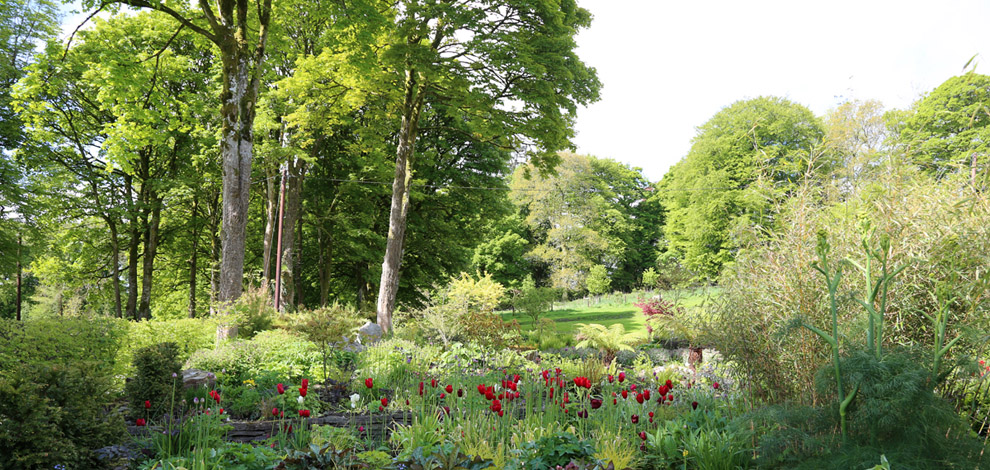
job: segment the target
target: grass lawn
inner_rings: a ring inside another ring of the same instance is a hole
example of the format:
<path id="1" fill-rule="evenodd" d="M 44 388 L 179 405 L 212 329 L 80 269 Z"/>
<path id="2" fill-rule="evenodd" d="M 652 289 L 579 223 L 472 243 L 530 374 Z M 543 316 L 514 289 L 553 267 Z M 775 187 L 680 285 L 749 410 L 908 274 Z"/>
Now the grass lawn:
<path id="1" fill-rule="evenodd" d="M 652 295 L 639 292 L 629 294 L 617 293 L 597 299 L 579 299 L 561 303 L 555 303 L 552 311 L 545 313 L 542 317 L 554 320 L 558 335 L 573 335 L 578 328 L 578 323 L 597 323 L 607 326 L 617 323 L 622 323 L 627 331 L 638 333 L 646 338 L 645 317 L 639 308 L 634 305 L 640 296 L 648 298 Z M 698 313 L 704 305 L 720 292 L 715 288 L 700 288 L 666 291 L 662 291 L 662 297 L 675 302 L 686 309 L 688 315 Z M 521 312 L 501 312 L 504 320 L 518 320 L 524 332 L 534 329 L 532 319 Z"/>

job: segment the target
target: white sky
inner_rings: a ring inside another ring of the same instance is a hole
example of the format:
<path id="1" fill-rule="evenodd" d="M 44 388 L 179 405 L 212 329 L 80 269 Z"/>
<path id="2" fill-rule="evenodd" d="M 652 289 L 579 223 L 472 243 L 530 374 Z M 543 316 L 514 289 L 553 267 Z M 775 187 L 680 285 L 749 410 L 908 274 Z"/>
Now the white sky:
<path id="1" fill-rule="evenodd" d="M 578 53 L 585 63 L 597 69 L 603 88 L 600 101 L 578 112 L 576 143 L 579 152 L 613 159 L 643 168 L 648 179 L 655 181 L 688 152 L 697 127 L 734 101 L 766 95 L 781 96 L 809 107 L 817 116 L 847 99 L 879 99 L 889 108 L 907 108 L 917 97 L 963 71 L 963 66 L 976 53 L 977 71 L 986 74 L 990 61 L 990 2 L 973 0 L 911 1 L 838 0 L 816 1 L 577 0 L 595 16 L 591 28 L 580 32 Z"/>

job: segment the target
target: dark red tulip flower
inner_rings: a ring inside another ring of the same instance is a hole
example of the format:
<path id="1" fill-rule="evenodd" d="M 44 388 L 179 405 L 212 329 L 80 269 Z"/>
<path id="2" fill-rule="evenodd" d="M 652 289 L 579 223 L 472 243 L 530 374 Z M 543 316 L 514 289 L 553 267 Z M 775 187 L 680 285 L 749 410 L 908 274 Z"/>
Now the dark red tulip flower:
<path id="1" fill-rule="evenodd" d="M 300 417 L 309 418 L 311 414 L 310 410 L 299 410 L 299 415 Z"/>
<path id="2" fill-rule="evenodd" d="M 647 439 L 647 435 L 645 431 L 641 431 L 639 434 L 640 439 L 644 441 Z"/>
<path id="3" fill-rule="evenodd" d="M 631 420 L 632 424 L 637 424 L 639 420 L 639 416 L 635 414 L 631 415 Z"/>
<path id="4" fill-rule="evenodd" d="M 624 372 L 620 372 L 618 375 L 618 380 L 620 383 L 624 381 L 625 379 L 625 374 Z"/>
<path id="5" fill-rule="evenodd" d="M 308 389 L 309 381 L 309 380 L 304 378 L 301 383 L 303 389 Z"/>
<path id="6" fill-rule="evenodd" d="M 628 392 L 627 390 L 623 390 L 622 389 L 621 394 L 624 399 L 627 399 L 628 397 Z"/>
<path id="7" fill-rule="evenodd" d="M 691 405 L 692 407 L 692 409 L 697 409 L 698 405 L 698 403 L 697 401 L 693 401 Z"/>
<path id="8" fill-rule="evenodd" d="M 717 390 L 720 387 L 718 382 L 714 382 L 712 386 L 713 386 L 713 388 Z"/>
<path id="9" fill-rule="evenodd" d="M 458 398 L 463 397 L 463 389 L 458 389 L 457 392 L 457 396 L 460 397 Z"/>
<path id="10" fill-rule="evenodd" d="M 613 383 L 614 381 L 614 376 L 612 375 L 608 375 L 608 381 L 609 383 Z"/>
<path id="11" fill-rule="evenodd" d="M 150 401 L 151 400 L 146 400 L 144 404 L 145 409 L 150 409 L 151 406 Z"/>
<path id="12" fill-rule="evenodd" d="M 366 387 L 370 389 L 373 388 L 373 379 L 369 377 L 365 379 L 365 383 Z"/>
<path id="13" fill-rule="evenodd" d="M 139 426 L 146 426 L 146 420 L 142 418 L 138 418 L 136 421 L 136 425 Z"/>
<path id="14" fill-rule="evenodd" d="M 387 400 L 389 399 L 384 397 L 380 400 L 383 407 L 388 406 L 389 401 Z"/>
<path id="15" fill-rule="evenodd" d="M 276 386 L 276 388 L 279 395 L 284 394 L 285 390 L 285 388 L 283 384 L 282 383 L 278 383 Z"/>
<path id="16" fill-rule="evenodd" d="M 593 398 L 590 402 L 591 404 L 591 408 L 593 409 L 597 409 L 601 407 L 602 405 L 602 400 Z"/>
<path id="17" fill-rule="evenodd" d="M 299 388 L 299 395 L 302 397 L 306 397 L 307 393 L 307 389 L 305 388 Z"/>
<path id="18" fill-rule="evenodd" d="M 446 393 L 452 393 L 453 391 L 453 386 L 450 384 L 449 384 L 445 387 Z"/>

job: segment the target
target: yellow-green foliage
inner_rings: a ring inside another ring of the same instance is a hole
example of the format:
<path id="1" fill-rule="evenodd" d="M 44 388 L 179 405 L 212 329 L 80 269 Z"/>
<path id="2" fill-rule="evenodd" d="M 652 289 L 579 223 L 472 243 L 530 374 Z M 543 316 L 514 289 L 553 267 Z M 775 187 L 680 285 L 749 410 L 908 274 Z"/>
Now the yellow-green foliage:
<path id="1" fill-rule="evenodd" d="M 635 441 L 637 440 L 615 434 L 599 432 L 596 441 L 596 447 L 595 458 L 606 464 L 612 463 L 616 470 L 621 470 L 631 468 L 636 468 L 636 464 L 637 458 L 640 452 L 636 447 Z"/>
<path id="2" fill-rule="evenodd" d="M 985 192 L 976 192 L 968 184 L 969 174 L 947 175 L 938 180 L 893 163 L 884 163 L 869 176 L 840 184 L 816 183 L 800 187 L 781 210 L 780 230 L 740 252 L 733 267 L 722 276 L 723 300 L 706 331 L 706 343 L 717 344 L 720 351 L 743 368 L 754 390 L 774 400 L 796 398 L 812 402 L 820 399 L 812 384 L 829 346 L 807 329 L 786 330 L 786 326 L 798 316 L 811 325 L 831 330 L 826 285 L 811 267 L 819 230 L 827 231 L 833 260 L 849 259 L 862 263 L 865 255 L 862 245 L 862 221 L 869 221 L 875 231 L 869 245 L 875 247 L 881 234 L 890 237 L 890 266 L 909 265 L 890 285 L 883 337 L 886 345 L 905 344 L 932 346 L 936 339 L 924 314 L 939 310 L 933 294 L 941 286 L 947 286 L 957 301 L 952 305 L 946 338 L 964 334 L 954 351 L 986 352 L 986 338 L 966 335 L 967 330 L 983 331 L 990 322 L 990 303 L 986 271 L 990 263 L 990 203 Z M 864 344 L 867 319 L 864 309 L 851 298 L 865 296 L 864 276 L 849 265 L 838 289 L 839 335 L 852 344 Z"/>
<path id="3" fill-rule="evenodd" d="M 465 311 L 492 312 L 503 297 L 505 290 L 501 284 L 493 280 L 490 274 L 486 274 L 477 280 L 462 272 L 459 277 L 452 278 L 448 290 L 449 301 L 457 306 L 460 310 Z"/>
<path id="4" fill-rule="evenodd" d="M 596 349 L 602 353 L 603 361 L 607 363 L 611 361 L 619 351 L 626 350 L 633 351 L 632 344 L 640 339 L 636 333 L 626 333 L 624 325 L 620 323 L 615 323 L 609 327 L 599 324 L 588 324 L 578 323 L 579 330 L 575 338 L 579 340 L 576 347 L 586 347 Z"/>

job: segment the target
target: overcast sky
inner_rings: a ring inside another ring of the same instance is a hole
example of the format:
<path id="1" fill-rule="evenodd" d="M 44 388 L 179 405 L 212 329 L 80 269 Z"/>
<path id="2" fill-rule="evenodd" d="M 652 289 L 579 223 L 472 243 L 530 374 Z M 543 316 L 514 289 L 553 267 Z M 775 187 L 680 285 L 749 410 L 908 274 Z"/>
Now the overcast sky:
<path id="1" fill-rule="evenodd" d="M 600 101 L 578 112 L 576 144 L 579 152 L 613 159 L 643 168 L 649 180 L 657 180 L 688 151 L 697 128 L 724 107 L 740 99 L 769 95 L 781 96 L 808 107 L 819 116 L 846 99 L 879 99 L 889 108 L 903 108 L 950 77 L 963 73 L 964 64 L 977 53 L 977 71 L 985 74 L 990 66 L 990 1 L 891 1 L 851 0 L 809 1 L 577 0 L 595 16 L 591 28 L 580 32 L 578 54 L 589 65 L 596 68 L 604 86 Z"/>

